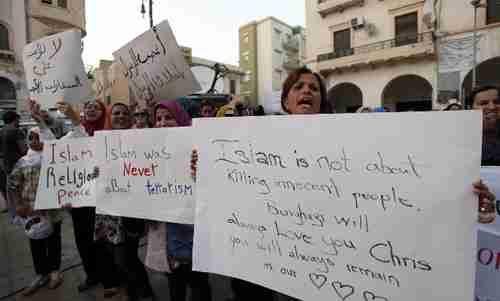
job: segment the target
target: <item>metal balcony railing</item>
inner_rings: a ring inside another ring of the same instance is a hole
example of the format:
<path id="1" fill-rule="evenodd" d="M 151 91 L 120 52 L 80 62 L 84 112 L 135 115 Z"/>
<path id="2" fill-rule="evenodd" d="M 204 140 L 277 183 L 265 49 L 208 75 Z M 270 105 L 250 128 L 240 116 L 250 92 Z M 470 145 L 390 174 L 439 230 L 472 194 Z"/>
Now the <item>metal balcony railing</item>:
<path id="1" fill-rule="evenodd" d="M 297 69 L 300 67 L 300 61 L 297 59 L 285 59 L 285 61 L 283 63 L 283 67 L 288 70 L 292 70 Z"/>
<path id="2" fill-rule="evenodd" d="M 298 51 L 299 49 L 299 45 L 298 41 L 292 38 L 285 38 L 287 39 L 283 39 L 282 44 L 283 48 L 287 50 L 294 51 Z"/>
<path id="3" fill-rule="evenodd" d="M 0 59 L 1 61 L 5 61 L 9 63 L 15 63 L 15 54 L 13 51 L 7 50 L 0 50 Z"/>
<path id="4" fill-rule="evenodd" d="M 318 55 L 317 60 L 318 62 L 335 59 L 347 56 L 362 54 L 373 52 L 385 49 L 394 48 L 409 45 L 417 44 L 425 42 L 432 42 L 434 38 L 433 37 L 433 32 L 426 32 L 418 34 L 410 35 L 403 35 L 399 36 L 394 39 L 382 41 L 353 48 L 343 49 L 337 49 L 332 52 Z"/>

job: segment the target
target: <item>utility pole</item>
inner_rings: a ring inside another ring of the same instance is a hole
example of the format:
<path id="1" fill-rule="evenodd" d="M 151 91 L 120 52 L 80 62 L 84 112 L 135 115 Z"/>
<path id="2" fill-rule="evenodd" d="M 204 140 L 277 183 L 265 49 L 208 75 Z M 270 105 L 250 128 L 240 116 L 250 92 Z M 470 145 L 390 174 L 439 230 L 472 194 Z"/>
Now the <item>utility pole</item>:
<path id="1" fill-rule="evenodd" d="M 149 2 L 149 14 L 150 28 L 152 28 L 154 27 L 153 12 L 153 0 L 148 0 Z M 143 18 L 146 13 L 146 9 L 144 4 L 144 0 L 142 0 L 142 3 L 140 12 L 143 16 Z"/>
<path id="2" fill-rule="evenodd" d="M 153 0 L 149 0 L 149 10 L 150 24 L 150 28 L 153 28 L 154 24 L 153 17 Z"/>
<path id="3" fill-rule="evenodd" d="M 472 81 L 472 89 L 474 89 L 477 85 L 477 44 L 478 40 L 477 29 L 477 12 L 478 8 L 483 7 L 487 7 L 483 4 L 481 4 L 481 0 L 474 0 L 470 2 L 472 3 L 471 4 L 474 8 L 474 18 L 473 39 L 473 60 Z"/>

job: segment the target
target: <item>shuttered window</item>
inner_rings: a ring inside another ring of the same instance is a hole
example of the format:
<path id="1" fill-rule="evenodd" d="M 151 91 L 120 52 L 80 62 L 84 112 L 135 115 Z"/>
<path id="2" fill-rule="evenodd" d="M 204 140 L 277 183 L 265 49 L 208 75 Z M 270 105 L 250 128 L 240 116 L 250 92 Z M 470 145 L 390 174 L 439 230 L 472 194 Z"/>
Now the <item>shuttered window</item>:
<path id="1" fill-rule="evenodd" d="M 0 50 L 8 50 L 10 49 L 9 44 L 9 33 L 7 27 L 3 26 L 5 25 L 0 24 Z"/>
<path id="2" fill-rule="evenodd" d="M 351 34 L 350 29 L 334 32 L 334 50 L 337 57 L 347 56 L 352 54 L 351 41 Z"/>
<path id="3" fill-rule="evenodd" d="M 418 39 L 418 19 L 416 11 L 415 13 L 412 13 L 396 17 L 395 20 L 396 45 L 396 46 L 400 46 L 417 43 Z"/>
<path id="4" fill-rule="evenodd" d="M 500 22 L 500 0 L 488 0 L 487 3 L 487 24 L 497 23 Z"/>

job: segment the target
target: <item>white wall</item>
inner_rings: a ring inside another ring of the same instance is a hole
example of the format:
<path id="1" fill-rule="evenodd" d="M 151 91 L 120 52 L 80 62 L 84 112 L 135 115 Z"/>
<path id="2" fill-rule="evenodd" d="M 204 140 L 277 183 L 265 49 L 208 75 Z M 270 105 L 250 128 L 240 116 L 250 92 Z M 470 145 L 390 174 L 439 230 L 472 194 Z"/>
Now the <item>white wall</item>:
<path id="1" fill-rule="evenodd" d="M 292 27 L 286 25 L 271 18 L 267 18 L 264 22 L 258 23 L 257 30 L 258 66 L 258 92 L 259 104 L 263 106 L 266 112 L 270 114 L 282 111 L 280 102 L 281 88 L 282 84 L 288 75 L 287 70 L 284 69 L 283 64 L 287 56 L 287 51 L 283 47 L 283 42 L 289 34 L 293 39 L 292 31 Z M 303 38 L 299 45 L 304 53 L 305 42 Z M 279 39 L 275 35 L 275 28 L 281 32 Z M 276 70 L 281 70 L 281 75 L 278 80 Z M 280 55 L 275 54 L 275 50 L 280 50 Z M 300 50 L 298 58 L 300 58 Z"/>
<path id="2" fill-rule="evenodd" d="M 272 97 L 272 86 L 273 64 L 272 57 L 273 47 L 272 40 L 273 28 L 271 20 L 266 20 L 266 21 L 258 24 L 257 29 L 257 66 L 258 88 L 258 103 L 264 107 L 266 111 L 271 110 L 272 106 L 271 95 Z"/>

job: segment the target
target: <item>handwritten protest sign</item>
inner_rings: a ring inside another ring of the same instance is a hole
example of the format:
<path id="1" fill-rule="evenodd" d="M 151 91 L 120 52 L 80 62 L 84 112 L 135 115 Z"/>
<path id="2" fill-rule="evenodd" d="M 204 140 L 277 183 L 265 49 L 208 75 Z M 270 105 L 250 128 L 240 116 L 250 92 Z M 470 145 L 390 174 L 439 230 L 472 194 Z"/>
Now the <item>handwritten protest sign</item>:
<path id="1" fill-rule="evenodd" d="M 102 150 L 97 156 L 97 161 L 100 168 L 100 172 L 97 190 L 97 206 L 100 211 L 113 215 L 181 223 L 193 223 L 194 217 L 194 184 L 190 174 L 190 164 L 192 148 L 191 128 L 162 128 L 158 129 L 115 131 L 101 131 L 96 133 L 96 148 Z"/>
<path id="2" fill-rule="evenodd" d="M 167 99 L 173 99 L 190 94 L 194 91 L 200 90 L 200 86 L 186 62 L 172 32 L 168 21 L 163 21 L 162 23 L 147 31 L 117 51 L 113 53 L 115 60 L 120 64 L 124 75 L 128 80 L 134 92 L 140 99 L 157 101 Z"/>
<path id="3" fill-rule="evenodd" d="M 500 175 L 500 166 L 487 166 L 485 167 L 481 167 L 481 178 L 488 186 L 491 191 L 495 194 L 497 198 L 496 205 L 496 218 L 495 223 L 480 225 L 483 229 L 494 232 L 500 235 Z"/>
<path id="4" fill-rule="evenodd" d="M 91 87 L 86 74 L 81 56 L 81 32 L 72 30 L 46 37 L 26 45 L 23 52 L 24 67 L 30 96 L 38 101 L 43 107 L 48 108 L 54 107 L 59 98 L 63 97 L 66 102 L 75 104 L 91 94 Z"/>
<path id="5" fill-rule="evenodd" d="M 499 234 L 482 229 L 480 229 L 478 233 L 478 246 L 476 274 L 476 278 L 475 301 L 487 301 L 500 300 L 500 236 Z"/>
<path id="6" fill-rule="evenodd" d="M 324 116 L 286 116 L 209 120 L 195 120 L 196 143 L 199 153 L 193 269 L 227 275 L 256 283 L 303 300 L 376 301 L 459 300 L 470 301 L 473 297 L 477 208 L 471 185 L 479 176 L 481 140 L 481 115 L 476 112 L 452 113 L 399 113 Z"/>
<path id="7" fill-rule="evenodd" d="M 43 158 L 35 204 L 35 209 L 53 209 L 60 208 L 64 205 L 71 204 L 72 207 L 95 207 L 96 203 L 95 194 L 95 176 L 94 172 L 95 162 L 94 137 L 86 138 L 55 140 L 45 142 L 43 153 Z"/>
<path id="8" fill-rule="evenodd" d="M 480 224 L 478 227 L 478 242 L 476 276 L 476 289 L 475 291 L 476 301 L 485 301 L 500 300 L 500 215 L 500 203 L 497 199 L 497 214 L 496 223 L 488 224 Z M 500 195 L 500 167 L 495 166 L 481 167 L 481 178 L 495 194 L 498 198 Z"/>

